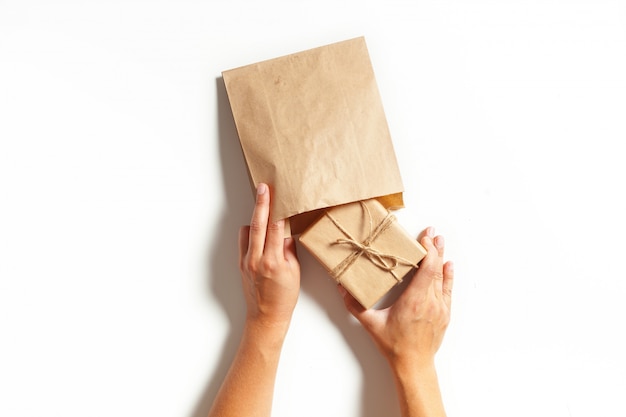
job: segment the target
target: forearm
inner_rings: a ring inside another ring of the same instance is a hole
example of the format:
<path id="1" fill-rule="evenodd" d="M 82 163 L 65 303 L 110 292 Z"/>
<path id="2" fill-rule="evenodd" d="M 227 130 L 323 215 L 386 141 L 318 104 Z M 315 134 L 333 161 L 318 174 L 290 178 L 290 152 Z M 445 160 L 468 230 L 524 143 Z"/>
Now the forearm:
<path id="1" fill-rule="evenodd" d="M 209 417 L 269 417 L 271 413 L 272 401 L 276 374 L 281 350 L 286 332 L 286 328 L 279 327 L 269 328 L 247 323 L 237 353 L 219 392 L 209 413 Z"/>
<path id="2" fill-rule="evenodd" d="M 403 364 L 397 363 L 392 365 L 393 372 L 399 400 L 402 417 L 445 417 L 445 412 L 439 386 L 438 379 L 434 363 L 422 364 L 405 363 Z"/>

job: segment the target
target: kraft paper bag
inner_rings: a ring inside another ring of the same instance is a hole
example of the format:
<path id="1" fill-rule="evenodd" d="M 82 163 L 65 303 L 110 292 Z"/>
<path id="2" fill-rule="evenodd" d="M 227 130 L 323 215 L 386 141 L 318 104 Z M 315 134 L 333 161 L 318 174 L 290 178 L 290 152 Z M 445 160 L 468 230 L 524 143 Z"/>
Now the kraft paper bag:
<path id="1" fill-rule="evenodd" d="M 317 218 L 316 214 L 324 208 L 377 197 L 386 208 L 394 209 L 403 207 L 403 186 L 380 96 L 364 38 L 361 37 L 225 71 L 222 74 L 252 186 L 256 187 L 261 182 L 269 184 L 272 194 L 271 220 L 288 219 L 291 226 L 289 233 L 297 234 Z"/>

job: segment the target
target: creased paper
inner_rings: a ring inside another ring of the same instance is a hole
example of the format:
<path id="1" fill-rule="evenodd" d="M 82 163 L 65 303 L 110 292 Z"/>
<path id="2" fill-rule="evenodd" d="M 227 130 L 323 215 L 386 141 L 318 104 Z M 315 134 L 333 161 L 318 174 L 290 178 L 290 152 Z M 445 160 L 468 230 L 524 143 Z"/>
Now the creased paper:
<path id="1" fill-rule="evenodd" d="M 271 215 L 273 220 L 288 218 L 301 229 L 315 218 L 310 212 L 350 202 L 380 197 L 380 201 L 388 208 L 403 208 L 402 194 L 403 187 L 388 127 L 365 41 L 361 37 L 253 64 L 223 72 L 223 77 L 251 181 L 254 187 L 263 182 L 269 184 L 273 193 Z M 296 215 L 310 213 L 298 222 Z"/>

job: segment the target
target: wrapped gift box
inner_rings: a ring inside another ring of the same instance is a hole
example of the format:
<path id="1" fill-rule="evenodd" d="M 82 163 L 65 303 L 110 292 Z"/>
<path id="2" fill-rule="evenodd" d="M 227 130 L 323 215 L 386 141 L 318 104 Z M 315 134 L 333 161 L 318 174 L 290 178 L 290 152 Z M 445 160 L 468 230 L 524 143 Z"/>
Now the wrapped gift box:
<path id="1" fill-rule="evenodd" d="M 426 250 L 399 225 L 394 215 L 375 199 L 370 199 L 326 209 L 321 217 L 301 234 L 299 240 L 325 267 L 333 278 L 357 299 L 363 307 L 370 308 L 375 304 L 394 286 L 402 281 L 403 277 L 415 267 L 426 254 Z"/>

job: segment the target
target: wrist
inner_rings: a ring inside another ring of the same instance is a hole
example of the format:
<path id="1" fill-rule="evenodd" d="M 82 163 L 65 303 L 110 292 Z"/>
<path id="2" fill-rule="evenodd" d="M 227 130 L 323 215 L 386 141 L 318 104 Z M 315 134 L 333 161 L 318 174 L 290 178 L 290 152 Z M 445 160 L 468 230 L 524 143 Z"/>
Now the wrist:
<path id="1" fill-rule="evenodd" d="M 259 318 L 253 318 L 247 317 L 244 327 L 244 339 L 251 340 L 256 344 L 269 347 L 282 347 L 285 338 L 289 327 L 289 322 L 264 320 Z"/>
<path id="2" fill-rule="evenodd" d="M 390 366 L 394 374 L 398 380 L 408 381 L 414 379 L 431 379 L 432 377 L 436 377 L 436 371 L 434 358 L 419 358 L 408 356 L 402 356 L 389 359 Z"/>
<path id="3" fill-rule="evenodd" d="M 430 376 L 436 376 L 436 368 L 434 362 L 396 362 L 394 366 L 392 366 L 393 372 L 400 377 L 421 376 L 429 377 Z"/>
<path id="4" fill-rule="evenodd" d="M 246 314 L 246 325 L 256 328 L 274 332 L 283 331 L 285 334 L 290 324 L 293 313 L 293 308 L 285 308 L 273 306 L 269 308 L 265 306 L 248 306 Z"/>
<path id="5" fill-rule="evenodd" d="M 445 411 L 440 393 L 438 378 L 435 366 L 434 361 L 412 361 L 408 362 L 396 362 L 393 368 L 394 378 L 399 398 L 402 416 L 430 416 L 445 417 Z"/>
<path id="6" fill-rule="evenodd" d="M 404 347 L 395 349 L 391 352 L 387 352 L 385 355 L 390 366 L 395 373 L 420 372 L 428 371 L 435 368 L 435 356 L 431 354 L 426 354 L 423 352 L 417 352 L 412 349 Z"/>

